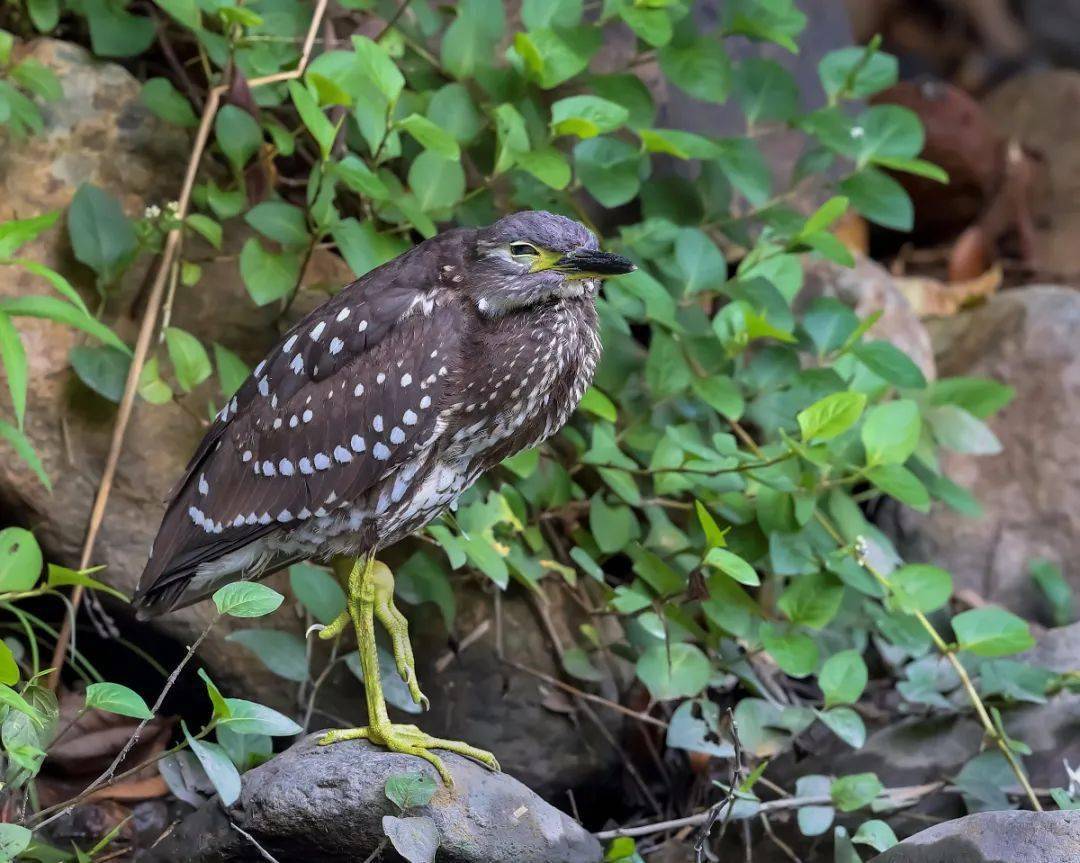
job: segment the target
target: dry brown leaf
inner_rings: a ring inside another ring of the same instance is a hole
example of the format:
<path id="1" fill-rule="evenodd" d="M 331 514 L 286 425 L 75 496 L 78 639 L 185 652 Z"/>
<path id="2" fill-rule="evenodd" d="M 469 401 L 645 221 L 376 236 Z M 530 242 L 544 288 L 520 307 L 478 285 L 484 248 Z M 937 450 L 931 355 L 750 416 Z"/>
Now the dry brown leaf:
<path id="1" fill-rule="evenodd" d="M 921 317 L 953 315 L 963 308 L 985 299 L 996 293 L 1002 284 L 1003 272 L 1000 264 L 995 264 L 983 274 L 973 279 L 957 282 L 946 283 L 929 277 L 898 277 L 893 281 L 908 300 L 916 314 Z"/>
<path id="2" fill-rule="evenodd" d="M 869 254 L 869 225 L 859 214 L 849 210 L 842 215 L 833 228 L 832 232 L 849 251 L 856 256 L 865 256 Z"/>

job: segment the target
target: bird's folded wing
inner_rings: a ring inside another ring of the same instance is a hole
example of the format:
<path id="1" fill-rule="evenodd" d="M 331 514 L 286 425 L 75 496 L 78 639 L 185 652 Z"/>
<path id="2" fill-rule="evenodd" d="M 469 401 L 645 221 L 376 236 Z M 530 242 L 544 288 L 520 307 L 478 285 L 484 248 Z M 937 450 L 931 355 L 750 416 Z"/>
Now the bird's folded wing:
<path id="1" fill-rule="evenodd" d="M 384 283 L 376 293 L 362 281 L 346 289 L 291 330 L 253 372 L 219 416 L 193 458 L 171 501 L 140 583 L 137 599 L 192 574 L 199 565 L 241 547 L 281 527 L 294 528 L 310 517 L 326 515 L 344 502 L 354 500 L 433 438 L 446 382 L 458 354 L 460 327 L 455 306 L 437 304 L 434 294 L 421 288 Z"/>

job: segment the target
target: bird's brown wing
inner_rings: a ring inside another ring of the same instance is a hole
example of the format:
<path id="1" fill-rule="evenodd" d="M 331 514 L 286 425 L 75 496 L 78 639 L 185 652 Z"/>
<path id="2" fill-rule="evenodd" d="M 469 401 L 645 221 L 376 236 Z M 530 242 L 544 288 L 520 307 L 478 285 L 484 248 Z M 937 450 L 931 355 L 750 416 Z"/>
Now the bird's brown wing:
<path id="1" fill-rule="evenodd" d="M 456 364 L 461 328 L 456 305 L 438 302 L 439 291 L 430 275 L 419 287 L 414 279 L 364 279 L 342 291 L 291 330 L 256 368 L 219 416 L 192 459 L 171 500 L 140 581 L 135 601 L 153 611 L 197 601 L 205 591 L 183 591 L 198 568 L 281 528 L 294 528 L 359 496 L 432 437 L 450 369 Z"/>

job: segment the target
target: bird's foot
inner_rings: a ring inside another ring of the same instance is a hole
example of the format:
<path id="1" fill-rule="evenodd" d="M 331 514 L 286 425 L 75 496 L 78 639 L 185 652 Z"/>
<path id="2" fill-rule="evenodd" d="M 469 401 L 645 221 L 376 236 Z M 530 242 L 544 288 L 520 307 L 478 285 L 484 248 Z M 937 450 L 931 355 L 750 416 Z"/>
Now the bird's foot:
<path id="1" fill-rule="evenodd" d="M 319 745 L 327 745 L 346 740 L 367 739 L 392 751 L 417 756 L 431 763 L 439 773 L 445 785 L 452 788 L 454 784 L 452 777 L 441 759 L 430 750 L 437 749 L 453 752 L 476 760 L 495 772 L 500 772 L 499 763 L 491 753 L 462 742 L 433 737 L 414 725 L 400 724 L 389 724 L 381 728 L 372 726 L 348 729 L 330 730 L 319 741 Z"/>

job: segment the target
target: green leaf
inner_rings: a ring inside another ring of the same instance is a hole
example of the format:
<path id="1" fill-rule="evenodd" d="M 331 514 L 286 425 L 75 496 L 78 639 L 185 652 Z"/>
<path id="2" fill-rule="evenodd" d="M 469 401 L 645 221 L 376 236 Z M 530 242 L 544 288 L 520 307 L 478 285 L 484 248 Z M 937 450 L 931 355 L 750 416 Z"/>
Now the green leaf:
<path id="1" fill-rule="evenodd" d="M 1017 653 L 1031 648 L 1035 642 L 1027 622 L 1008 611 L 992 606 L 987 606 L 960 613 L 952 618 L 951 624 L 958 643 L 958 648 L 979 656 L 996 657 Z"/>
<path id="2" fill-rule="evenodd" d="M 637 676 L 646 686 L 653 698 L 664 700 L 696 696 L 706 687 L 711 674 L 711 667 L 708 659 L 697 646 L 685 643 L 652 645 L 638 660 L 636 666 Z"/>
<path id="3" fill-rule="evenodd" d="M 734 92 L 749 123 L 754 124 L 763 121 L 788 121 L 798 110 L 798 86 L 790 73 L 776 62 L 762 58 L 751 57 L 739 64 L 734 73 Z"/>
<path id="4" fill-rule="evenodd" d="M 525 152 L 517 152 L 514 156 L 517 167 L 525 171 L 552 189 L 561 190 L 568 186 L 572 177 L 571 167 L 565 156 L 557 149 L 553 147 L 543 147 Z"/>
<path id="5" fill-rule="evenodd" d="M 717 705 L 706 699 L 684 701 L 673 714 L 666 735 L 666 745 L 695 752 L 703 752 L 718 758 L 731 758 L 734 754 L 734 746 L 719 734 L 720 712 Z"/>
<path id="6" fill-rule="evenodd" d="M 404 77 L 384 47 L 364 35 L 353 35 L 352 40 L 353 48 L 366 77 L 370 79 L 392 106 L 397 100 L 405 86 Z"/>
<path id="7" fill-rule="evenodd" d="M 921 431 L 921 419 L 917 405 L 911 400 L 898 400 L 871 407 L 866 413 L 861 435 L 869 466 L 884 464 L 902 464 L 915 451 Z"/>
<path id="8" fill-rule="evenodd" d="M 970 377 L 951 377 L 937 380 L 931 385 L 929 393 L 931 405 L 954 404 L 980 419 L 985 420 L 1009 404 L 1015 396 L 1015 389 L 994 380 Z"/>
<path id="9" fill-rule="evenodd" d="M 1075 603 L 1071 586 L 1064 578 L 1060 567 L 1045 559 L 1038 559 L 1030 562 L 1029 569 L 1032 579 L 1050 604 L 1054 626 L 1060 627 L 1072 623 L 1075 618 Z"/>
<path id="10" fill-rule="evenodd" d="M 830 575 L 813 572 L 795 577 L 778 599 L 777 606 L 793 623 L 820 629 L 829 623 L 838 613 L 843 595 L 843 587 Z M 780 535 L 775 533 L 772 539 Z"/>
<path id="11" fill-rule="evenodd" d="M 610 208 L 616 207 L 635 199 L 641 186 L 642 159 L 639 151 L 627 142 L 612 137 L 600 136 L 581 141 L 575 146 L 573 151 L 575 168 L 579 179 L 591 196 L 604 206 Z"/>
<path id="12" fill-rule="evenodd" d="M 222 152 L 236 170 L 241 170 L 257 152 L 263 143 L 263 133 L 256 120 L 249 113 L 234 105 L 228 104 L 219 110 L 215 119 L 215 137 Z"/>
<path id="13" fill-rule="evenodd" d="M 239 389 L 250 373 L 248 366 L 234 352 L 215 342 L 213 345 L 214 357 L 223 397 L 228 400 Z"/>
<path id="14" fill-rule="evenodd" d="M 3 369 L 7 380 L 17 424 L 22 428 L 25 413 L 28 379 L 28 363 L 25 349 L 18 333 L 7 314 L 0 312 L 0 365 Z"/>
<path id="15" fill-rule="evenodd" d="M 467 144 L 474 140 L 483 128 L 485 121 L 473 102 L 467 87 L 459 83 L 449 83 L 433 93 L 426 112 L 428 119 L 451 134 L 461 144 Z"/>
<path id="16" fill-rule="evenodd" d="M 155 0 L 156 5 L 164 10 L 179 23 L 188 29 L 197 30 L 201 29 L 201 17 L 197 0 Z"/>
<path id="17" fill-rule="evenodd" d="M 723 24 L 725 33 L 744 35 L 752 39 L 772 42 L 794 53 L 798 51 L 794 38 L 801 33 L 806 23 L 806 16 L 798 10 L 792 0 L 730 0 L 725 6 Z"/>
<path id="18" fill-rule="evenodd" d="M 284 600 L 283 595 L 262 583 L 246 581 L 237 581 L 218 589 L 213 595 L 213 600 L 220 613 L 236 617 L 249 618 L 264 616 L 276 610 Z"/>
<path id="19" fill-rule="evenodd" d="M 614 424 L 617 419 L 617 410 L 615 404 L 600 390 L 593 386 L 587 390 L 578 405 L 579 409 L 593 414 Z"/>
<path id="20" fill-rule="evenodd" d="M 727 279 L 727 266 L 723 254 L 704 232 L 696 228 L 685 228 L 680 230 L 675 239 L 675 260 L 684 278 L 684 293 L 688 295 L 707 290 L 719 290 Z"/>
<path id="21" fill-rule="evenodd" d="M 921 159 L 878 156 L 874 161 L 877 166 L 891 170 L 903 172 L 926 178 L 946 185 L 949 181 L 949 175 L 938 166 Z"/>
<path id="22" fill-rule="evenodd" d="M 83 0 L 81 6 L 89 24 L 91 48 L 98 57 L 133 57 L 143 53 L 153 41 L 155 34 L 153 19 L 129 14 L 122 5 L 111 3 L 106 0 Z"/>
<path id="23" fill-rule="evenodd" d="M 334 172 L 352 191 L 376 200 L 386 200 L 390 199 L 390 193 L 383 181 L 357 156 L 349 154 L 333 167 Z"/>
<path id="24" fill-rule="evenodd" d="M 659 50 L 658 57 L 661 70 L 672 83 L 692 96 L 706 102 L 723 103 L 727 100 L 731 85 L 731 64 L 722 44 L 716 39 L 709 37 L 701 37 L 685 44 L 669 44 Z"/>
<path id="25" fill-rule="evenodd" d="M 128 687 L 119 684 L 106 682 L 90 684 L 86 690 L 86 707 L 138 719 L 153 719 L 153 714 L 142 697 Z"/>
<path id="26" fill-rule="evenodd" d="M 26 219 L 6 221 L 0 224 L 0 259 L 12 258 L 22 246 L 38 237 L 54 225 L 59 218 L 61 212 L 57 210 Z"/>
<path id="27" fill-rule="evenodd" d="M 304 210 L 282 201 L 266 201 L 257 205 L 245 214 L 245 221 L 262 235 L 287 247 L 302 247 L 308 244 L 310 237 Z"/>
<path id="28" fill-rule="evenodd" d="M 731 420 L 738 420 L 743 414 L 745 407 L 745 401 L 739 388 L 731 378 L 720 375 L 713 375 L 706 378 L 694 378 L 692 382 L 692 389 L 699 398 L 723 416 Z"/>
<path id="29" fill-rule="evenodd" d="M 427 212 L 449 208 L 456 204 L 461 198 L 465 191 L 466 182 L 465 173 L 460 160 L 446 158 L 430 149 L 418 154 L 409 167 L 408 176 L 409 185 L 422 209 Z"/>
<path id="30" fill-rule="evenodd" d="M 646 383 L 656 396 L 663 397 L 683 391 L 690 385 L 692 377 L 691 372 L 679 343 L 663 329 L 653 326 L 645 369 Z"/>
<path id="31" fill-rule="evenodd" d="M 637 36 L 653 47 L 662 47 L 672 40 L 673 30 L 671 18 L 663 8 L 650 8 L 636 3 L 632 5 L 623 5 L 619 10 L 619 15 Z"/>
<path id="32" fill-rule="evenodd" d="M 825 397 L 796 414 L 803 440 L 807 442 L 831 440 L 851 428 L 861 417 L 867 401 L 865 394 L 854 392 L 838 392 Z"/>
<path id="33" fill-rule="evenodd" d="M 134 256 L 137 248 L 137 242 L 133 226 L 124 214 L 117 200 L 97 187 L 84 183 L 78 189 L 69 208 L 67 219 L 69 235 L 76 258 L 94 270 L 102 284 L 108 284 L 114 281 Z"/>
<path id="34" fill-rule="evenodd" d="M 10 861 L 27 849 L 30 845 L 33 838 L 32 832 L 28 829 L 19 825 L 8 823 L 0 823 L 0 861 Z"/>
<path id="35" fill-rule="evenodd" d="M 760 579 L 753 567 L 739 556 L 721 547 L 712 547 L 707 553 L 704 559 L 706 565 L 714 567 L 740 583 L 751 586 L 760 586 Z"/>
<path id="36" fill-rule="evenodd" d="M 772 173 L 761 151 L 752 140 L 743 138 L 718 140 L 715 159 L 730 182 L 737 189 L 754 205 L 762 205 L 770 197 L 772 184 Z"/>
<path id="37" fill-rule="evenodd" d="M 31 20 L 38 32 L 47 33 L 53 30 L 59 21 L 60 9 L 59 0 L 28 0 L 27 7 Z"/>
<path id="38" fill-rule="evenodd" d="M 321 156 L 325 160 L 329 158 L 330 152 L 337 134 L 337 128 L 328 118 L 319 104 L 316 98 L 309 89 L 296 80 L 287 82 L 291 98 L 305 126 L 319 147 Z"/>
<path id="39" fill-rule="evenodd" d="M 390 234 L 379 233 L 371 220 L 361 223 L 353 218 L 346 218 L 333 227 L 332 234 L 334 240 L 346 261 L 358 277 L 402 253 L 408 247 L 397 237 Z"/>
<path id="40" fill-rule="evenodd" d="M 580 648 L 574 647 L 564 651 L 561 660 L 563 668 L 568 674 L 577 679 L 592 682 L 599 682 L 604 680 L 604 675 L 590 660 L 587 653 Z"/>
<path id="41" fill-rule="evenodd" d="M 716 143 L 706 137 L 693 133 L 675 129 L 637 129 L 636 131 L 647 151 L 668 154 L 680 159 L 712 159 L 717 157 L 719 149 Z"/>
<path id="42" fill-rule="evenodd" d="M 115 403 L 120 403 L 124 391 L 131 363 L 130 356 L 109 346 L 87 346 L 77 345 L 70 350 L 69 357 L 72 367 L 82 382 L 105 398 Z"/>
<path id="43" fill-rule="evenodd" d="M 240 273 L 249 294 L 258 306 L 264 306 L 289 295 L 299 283 L 301 267 L 301 259 L 299 254 L 293 251 L 284 251 L 280 253 L 273 253 L 266 250 L 258 239 L 250 236 L 243 246 L 240 257 Z"/>
<path id="44" fill-rule="evenodd" d="M 859 749 L 864 745 L 867 735 L 865 725 L 859 714 L 849 707 L 836 707 L 818 714 L 821 721 L 843 741 L 854 748 Z"/>
<path id="45" fill-rule="evenodd" d="M 189 392 L 211 375 L 212 369 L 209 357 L 205 349 L 196 337 L 185 331 L 176 327 L 167 327 L 165 334 L 167 348 L 177 381 L 185 392 Z"/>
<path id="46" fill-rule="evenodd" d="M 955 405 L 947 404 L 929 409 L 925 416 L 939 444 L 956 452 L 978 455 L 993 455 L 1001 452 L 1002 447 L 998 439 L 986 424 L 962 408 Z"/>
<path id="47" fill-rule="evenodd" d="M 551 106 L 551 126 L 554 135 L 575 135 L 581 138 L 591 138 L 603 133 L 611 132 L 623 125 L 629 117 L 629 111 L 621 105 L 594 95 L 577 95 L 558 100 Z"/>
<path id="48" fill-rule="evenodd" d="M 240 775 L 223 748 L 217 744 L 195 739 L 188 730 L 186 723 L 181 722 L 185 737 L 192 751 L 202 766 L 215 789 L 216 789 L 224 806 L 231 806 L 239 797 L 241 789 Z"/>
<path id="49" fill-rule="evenodd" d="M 922 149 L 924 141 L 923 127 L 917 115 L 909 109 L 896 105 L 877 105 L 870 108 L 861 115 L 853 131 L 854 136 L 858 142 L 857 161 L 860 166 L 883 159 L 905 159 L 917 156 Z"/>
<path id="50" fill-rule="evenodd" d="M 227 641 L 239 644 L 252 652 L 273 673 L 285 679 L 297 682 L 305 682 L 309 676 L 308 663 L 304 641 L 292 633 L 267 629 L 249 629 L 235 631 L 226 636 Z"/>
<path id="51" fill-rule="evenodd" d="M 799 678 L 808 676 L 816 671 L 819 660 L 819 650 L 814 640 L 807 635 L 766 622 L 761 628 L 762 644 L 783 672 L 791 676 Z"/>
<path id="52" fill-rule="evenodd" d="M 221 721 L 237 734 L 257 734 L 271 736 L 292 736 L 302 732 L 303 728 L 289 717 L 261 704 L 236 698 L 225 699 L 229 712 L 228 717 Z"/>
<path id="53" fill-rule="evenodd" d="M 220 224 L 209 217 L 202 214 L 195 213 L 187 217 L 185 224 L 204 238 L 216 249 L 220 250 L 222 242 L 222 228 Z"/>
<path id="54" fill-rule="evenodd" d="M 290 588 L 297 599 L 316 621 L 325 625 L 329 624 L 346 610 L 346 600 L 344 591 L 332 574 L 309 563 L 296 564 L 289 568 Z"/>
<path id="55" fill-rule="evenodd" d="M 864 475 L 875 487 L 903 503 L 919 511 L 926 512 L 930 510 L 930 496 L 928 490 L 912 472 L 898 464 L 888 464 L 865 469 Z"/>
<path id="56" fill-rule="evenodd" d="M 15 657 L 10 647 L 4 642 L 0 640 L 0 684 L 10 686 L 12 686 L 17 683 L 20 677 L 20 669 Z"/>
<path id="57" fill-rule="evenodd" d="M 50 296 L 34 295 L 26 295 L 0 299 L 0 311 L 13 317 L 24 316 L 48 319 L 82 330 L 95 338 L 130 355 L 130 350 L 110 329 L 78 307 Z"/>
<path id="58" fill-rule="evenodd" d="M 866 167 L 840 183 L 839 192 L 848 197 L 853 207 L 868 220 L 884 227 L 906 232 L 912 229 L 914 222 L 914 211 L 912 203 L 907 193 L 899 183 L 877 169 Z"/>
<path id="59" fill-rule="evenodd" d="M 396 122 L 394 127 L 408 133 L 427 150 L 431 151 L 447 159 L 458 159 L 460 155 L 460 149 L 457 141 L 452 135 L 438 126 L 426 117 L 414 113 Z"/>
<path id="60" fill-rule="evenodd" d="M 835 818 L 835 809 L 831 806 L 805 806 L 798 809 L 796 817 L 799 832 L 804 836 L 810 837 L 824 835 L 832 825 Z M 797 777 L 795 792 L 797 796 L 810 796 L 819 797 L 829 793 L 830 779 L 824 775 L 810 774 Z"/>
<path id="61" fill-rule="evenodd" d="M 860 47 L 849 47 L 828 52 L 818 64 L 818 71 L 824 90 L 829 98 L 862 99 L 873 95 L 894 85 L 898 79 L 898 62 L 894 56 Z"/>
<path id="62" fill-rule="evenodd" d="M 176 90 L 168 79 L 159 77 L 147 80 L 142 86 L 139 99 L 150 111 L 163 120 L 174 125 L 186 128 L 190 128 L 198 125 L 198 119 L 186 97 Z"/>
<path id="63" fill-rule="evenodd" d="M 435 779 L 422 771 L 398 774 L 387 778 L 384 788 L 385 796 L 402 811 L 428 805 L 437 789 Z"/>
<path id="64" fill-rule="evenodd" d="M 827 708 L 835 705 L 856 703 L 864 690 L 868 679 L 867 667 L 859 651 L 855 650 L 846 650 L 834 654 L 825 661 L 819 674 L 818 683 L 824 695 Z"/>
<path id="65" fill-rule="evenodd" d="M 19 457 L 32 469 L 39 481 L 48 491 L 52 491 L 52 485 L 48 476 L 45 472 L 41 462 L 28 438 L 17 428 L 4 421 L 0 420 L 0 439 L 6 440 Z"/>
<path id="66" fill-rule="evenodd" d="M 885 821 L 873 819 L 863 822 L 851 839 L 854 843 L 867 845 L 882 853 L 898 843 L 898 839 L 890 826 Z"/>
<path id="67" fill-rule="evenodd" d="M 928 385 L 921 369 L 905 354 L 888 341 L 873 341 L 855 345 L 852 350 L 856 357 L 873 372 L 898 387 L 923 389 Z"/>
<path id="68" fill-rule="evenodd" d="M 43 557 L 39 546 L 33 534 L 23 528 L 10 527 L 0 530 L 0 593 L 28 591 L 33 588 L 41 574 L 43 563 Z"/>
<path id="69" fill-rule="evenodd" d="M 833 801 L 837 808 L 843 812 L 851 812 L 869 805 L 885 788 L 875 774 L 870 772 L 840 777 L 834 781 L 830 790 Z"/>

